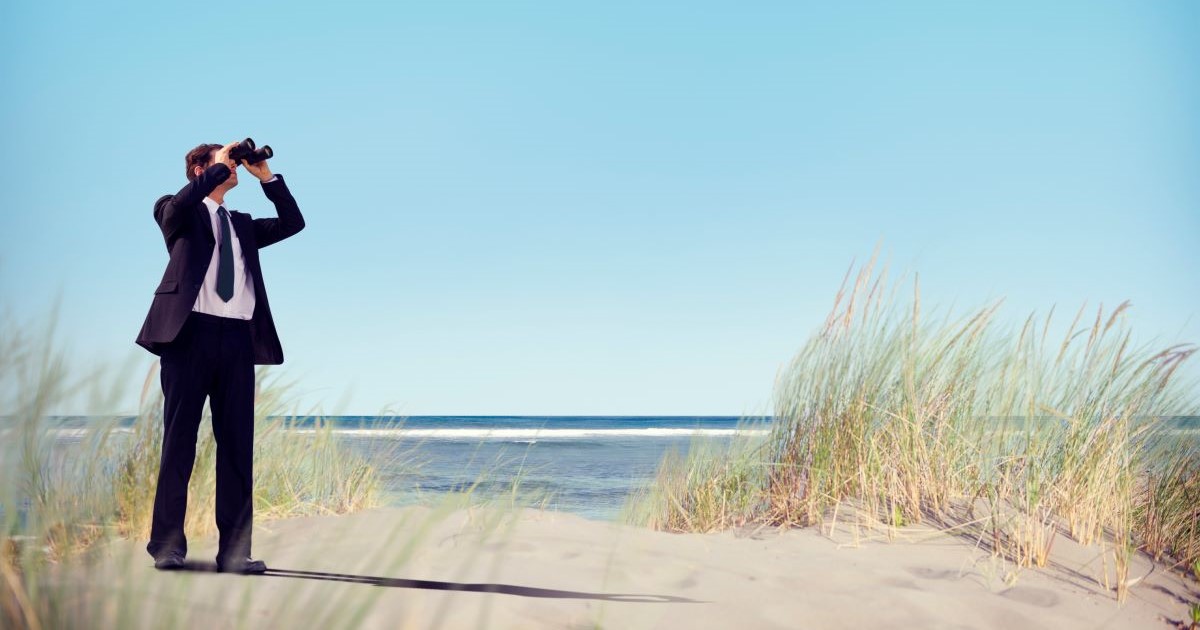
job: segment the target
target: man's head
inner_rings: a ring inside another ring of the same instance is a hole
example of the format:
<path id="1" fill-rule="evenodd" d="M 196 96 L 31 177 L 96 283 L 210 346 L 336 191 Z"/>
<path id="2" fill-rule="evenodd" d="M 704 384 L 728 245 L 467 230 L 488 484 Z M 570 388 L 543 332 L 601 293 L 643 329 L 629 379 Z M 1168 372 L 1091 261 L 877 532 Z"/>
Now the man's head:
<path id="1" fill-rule="evenodd" d="M 188 181 L 193 181 L 210 166 L 214 163 L 214 155 L 224 145 L 216 144 L 201 144 L 189 151 L 185 158 L 187 170 L 186 174 Z M 231 176 L 217 188 L 224 192 L 237 186 L 237 168 L 231 171 Z"/>

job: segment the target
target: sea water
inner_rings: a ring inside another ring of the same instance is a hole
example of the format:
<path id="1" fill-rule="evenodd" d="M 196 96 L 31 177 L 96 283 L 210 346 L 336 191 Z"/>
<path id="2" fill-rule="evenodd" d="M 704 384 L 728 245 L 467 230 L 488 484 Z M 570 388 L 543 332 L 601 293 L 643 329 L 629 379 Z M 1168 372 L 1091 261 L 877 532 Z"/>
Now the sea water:
<path id="1" fill-rule="evenodd" d="M 509 493 L 517 481 L 518 498 L 537 499 L 539 505 L 596 519 L 616 519 L 631 494 L 649 485 L 664 455 L 673 450 L 682 455 L 701 440 L 720 447 L 732 441 L 767 433 L 770 419 L 759 418 L 676 416 L 667 417 L 619 416 L 413 416 L 400 421 L 368 416 L 343 416 L 332 419 L 332 430 L 351 448 L 375 462 L 383 479 L 385 502 L 390 505 L 407 505 L 450 491 L 470 491 L 481 497 L 495 497 Z M 307 431 L 303 422 L 291 422 L 295 431 Z"/>

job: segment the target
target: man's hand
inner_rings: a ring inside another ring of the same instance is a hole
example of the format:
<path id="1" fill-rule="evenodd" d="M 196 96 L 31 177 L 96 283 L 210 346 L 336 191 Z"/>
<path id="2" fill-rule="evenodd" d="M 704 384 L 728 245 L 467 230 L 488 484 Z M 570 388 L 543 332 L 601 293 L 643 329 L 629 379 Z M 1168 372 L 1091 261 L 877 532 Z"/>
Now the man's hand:
<path id="1" fill-rule="evenodd" d="M 250 173 L 258 178 L 261 182 L 265 182 L 273 177 L 269 168 L 266 159 L 255 164 L 249 163 L 244 159 L 240 162 Z"/>
<path id="2" fill-rule="evenodd" d="M 214 156 L 214 163 L 225 163 L 232 173 L 236 169 L 236 165 L 229 156 L 230 151 L 239 144 L 239 140 L 228 144 L 219 149 Z"/>

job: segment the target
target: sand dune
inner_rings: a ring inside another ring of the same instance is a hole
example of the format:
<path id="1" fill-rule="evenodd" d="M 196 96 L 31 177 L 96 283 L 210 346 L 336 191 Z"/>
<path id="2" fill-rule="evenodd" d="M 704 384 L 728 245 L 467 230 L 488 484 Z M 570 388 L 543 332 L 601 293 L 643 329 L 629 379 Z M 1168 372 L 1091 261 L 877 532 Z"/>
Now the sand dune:
<path id="1" fill-rule="evenodd" d="M 412 507 L 379 509 L 348 516 L 300 518 L 257 525 L 254 550 L 273 570 L 264 576 L 234 576 L 212 573 L 215 539 L 191 541 L 190 570 L 174 573 L 156 572 L 141 545 L 126 541 L 109 547 L 93 567 L 65 566 L 59 578 L 84 587 L 85 601 L 103 602 L 106 614 L 92 620 L 128 626 L 139 619 L 148 626 L 229 627 L 239 624 L 270 627 L 469 628 L 1016 628 L 1148 628 L 1184 618 L 1188 601 L 1200 600 L 1198 584 L 1139 558 L 1130 574 L 1140 576 L 1124 606 L 1098 580 L 1105 569 L 1098 550 L 1058 539 L 1050 568 L 1020 571 L 1013 583 L 1008 566 L 963 539 L 913 527 L 893 543 L 869 541 L 844 529 L 831 538 L 814 529 L 703 534 L 672 534 L 600 522 L 555 512 Z"/>

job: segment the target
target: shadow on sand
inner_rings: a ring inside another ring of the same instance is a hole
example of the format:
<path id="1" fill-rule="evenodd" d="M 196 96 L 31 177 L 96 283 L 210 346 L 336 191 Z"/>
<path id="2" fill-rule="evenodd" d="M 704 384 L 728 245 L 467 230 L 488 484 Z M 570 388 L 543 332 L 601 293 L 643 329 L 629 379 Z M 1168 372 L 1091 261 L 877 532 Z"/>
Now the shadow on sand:
<path id="1" fill-rule="evenodd" d="M 591 593 L 492 583 L 467 583 L 369 576 L 271 568 L 264 573 L 247 577 L 276 577 L 343 582 L 385 587 L 492 593 L 543 598 L 587 599 L 605 601 L 654 603 L 705 603 L 700 600 L 664 595 Z M 181 571 L 217 573 L 215 562 L 186 561 Z"/>

